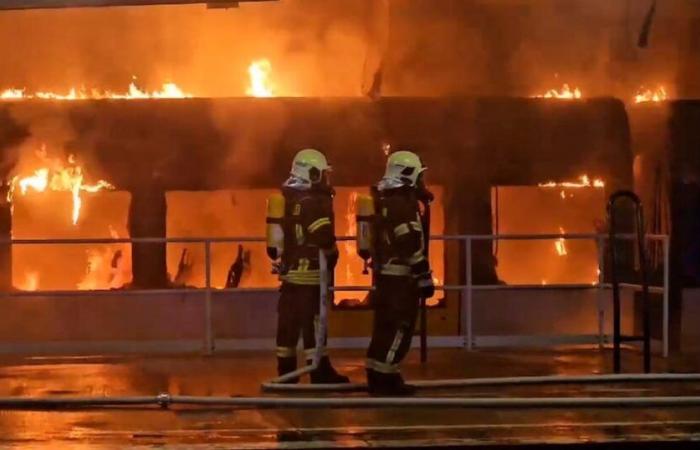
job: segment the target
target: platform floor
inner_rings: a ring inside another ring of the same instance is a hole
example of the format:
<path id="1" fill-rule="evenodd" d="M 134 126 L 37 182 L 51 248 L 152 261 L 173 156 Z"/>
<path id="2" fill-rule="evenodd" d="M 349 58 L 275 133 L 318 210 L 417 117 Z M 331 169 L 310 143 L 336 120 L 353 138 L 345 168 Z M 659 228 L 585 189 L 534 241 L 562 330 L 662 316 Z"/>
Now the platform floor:
<path id="1" fill-rule="evenodd" d="M 103 449 L 179 448 L 186 449 L 391 447 L 395 448 L 487 446 L 493 448 L 547 444 L 566 446 L 573 444 L 610 448 L 689 448 L 687 441 L 700 441 L 700 408 L 578 409 L 424 409 L 417 408 L 328 410 L 237 410 L 229 408 L 176 408 L 165 410 L 154 408 L 119 408 L 60 411 L 0 411 L 0 448 Z M 165 391 L 179 395 L 261 396 L 259 383 L 273 375 L 274 363 L 270 354 L 248 352 L 213 356 L 147 357 L 3 358 L 0 362 L 0 396 L 103 396 L 152 395 Z M 468 352 L 460 350 L 431 350 L 429 365 L 421 367 L 413 351 L 403 370 L 409 378 L 422 379 L 533 375 L 610 373 L 611 353 L 593 348 L 564 348 L 540 350 L 495 350 Z M 514 387 L 485 387 L 456 390 L 421 391 L 420 396 L 510 397 L 515 396 L 605 396 L 700 395 L 700 383 L 615 384 Z M 359 382 L 364 381 L 363 356 L 360 351 L 340 351 L 331 353 L 339 369 Z M 700 372 L 700 355 L 654 361 L 655 371 Z M 638 372 L 642 358 L 636 351 L 625 351 L 623 365 L 627 372 Z"/>

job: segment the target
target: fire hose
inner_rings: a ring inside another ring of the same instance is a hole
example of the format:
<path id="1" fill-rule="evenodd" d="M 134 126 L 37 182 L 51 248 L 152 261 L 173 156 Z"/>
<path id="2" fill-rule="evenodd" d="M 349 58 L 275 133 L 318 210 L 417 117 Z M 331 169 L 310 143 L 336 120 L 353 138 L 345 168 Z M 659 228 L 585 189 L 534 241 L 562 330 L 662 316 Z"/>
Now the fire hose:
<path id="1" fill-rule="evenodd" d="M 508 377 L 455 379 L 421 380 L 409 381 L 411 385 L 419 389 L 460 388 L 491 386 L 515 386 L 569 384 L 581 383 L 592 384 L 608 383 L 681 382 L 700 381 L 700 374 L 692 373 L 683 374 L 665 373 L 657 373 L 655 374 L 626 374 L 596 375 L 555 375 Z M 367 391 L 367 385 L 363 383 L 337 384 L 293 384 L 279 385 L 271 383 L 264 383 L 263 390 L 271 391 L 306 392 L 345 391 Z"/>
<path id="2" fill-rule="evenodd" d="M 46 397 L 34 398 L 0 397 L 0 409 L 62 409 L 95 407 L 142 406 L 158 406 L 165 409 L 171 406 L 233 407 L 237 408 L 274 409 L 284 408 L 309 409 L 386 408 L 411 407 L 432 408 L 580 408 L 615 408 L 626 407 L 630 408 L 653 407 L 700 407 L 700 396 L 611 397 L 539 397 L 495 398 L 432 397 L 349 397 L 306 398 L 292 397 L 224 397 L 202 396 L 180 396 L 162 393 L 156 396 L 122 397 Z"/>

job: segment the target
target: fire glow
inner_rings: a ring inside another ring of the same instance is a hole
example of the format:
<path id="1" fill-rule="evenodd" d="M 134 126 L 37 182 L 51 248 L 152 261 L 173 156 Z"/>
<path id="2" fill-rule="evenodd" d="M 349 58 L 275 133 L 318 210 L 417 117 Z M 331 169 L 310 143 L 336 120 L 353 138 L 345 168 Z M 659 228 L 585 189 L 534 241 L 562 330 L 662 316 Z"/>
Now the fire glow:
<path id="1" fill-rule="evenodd" d="M 555 241 L 555 249 L 558 256 L 566 256 L 568 253 L 566 246 L 565 240 L 564 238 L 560 238 Z M 564 228 L 560 226 L 559 228 L 560 234 L 564 235 L 566 233 L 565 232 Z"/>
<path id="2" fill-rule="evenodd" d="M 39 273 L 35 271 L 29 271 L 24 274 L 24 280 L 19 284 L 18 289 L 25 291 L 34 291 L 38 290 L 39 284 Z"/>
<path id="3" fill-rule="evenodd" d="M 562 182 L 548 181 L 543 183 L 539 183 L 537 187 L 550 188 L 554 188 L 558 187 L 563 188 L 586 188 L 590 187 L 597 188 L 604 188 L 605 186 L 604 181 L 598 178 L 591 179 L 589 176 L 584 174 L 579 177 L 577 181 L 566 181 Z M 563 195 L 562 198 L 566 198 Z"/>
<path id="4" fill-rule="evenodd" d="M 274 87 L 270 79 L 271 78 L 272 66 L 268 59 L 258 59 L 260 60 L 253 61 L 248 68 L 250 86 L 246 90 L 247 95 L 255 97 L 266 98 L 275 96 Z"/>
<path id="5" fill-rule="evenodd" d="M 663 86 L 659 86 L 654 90 L 644 89 L 640 89 L 634 98 L 635 103 L 660 102 L 668 100 L 668 95 L 666 90 Z"/>
<path id="6" fill-rule="evenodd" d="M 43 92 L 27 93 L 25 89 L 6 89 L 0 93 L 0 100 L 22 100 L 33 99 L 70 101 L 81 100 L 115 99 L 120 100 L 149 99 L 169 99 L 190 98 L 194 96 L 183 91 L 179 86 L 174 83 L 164 83 L 159 91 L 148 92 L 137 87 L 135 83 L 131 82 L 126 93 L 118 93 L 110 91 L 102 91 L 95 89 L 91 90 L 72 88 L 65 94 L 61 94 L 53 92 Z"/>
<path id="7" fill-rule="evenodd" d="M 35 169 L 32 174 L 14 176 L 10 182 L 7 199 L 11 203 L 15 194 L 26 195 L 31 191 L 41 193 L 48 191 L 65 192 L 70 192 L 72 196 L 72 209 L 71 218 L 73 225 L 77 224 L 79 218 L 82 205 L 81 192 L 94 193 L 104 189 L 115 189 L 112 185 L 103 179 L 91 184 L 86 183 L 82 167 L 76 161 L 74 155 L 69 155 L 67 165 L 59 159 L 48 159 L 45 148 L 36 153 L 42 162 L 42 167 Z"/>
<path id="8" fill-rule="evenodd" d="M 582 99 L 582 91 L 577 87 L 571 88 L 568 84 L 564 84 L 560 90 L 554 89 L 549 90 L 542 95 L 536 95 L 535 98 L 543 98 L 566 99 Z"/>

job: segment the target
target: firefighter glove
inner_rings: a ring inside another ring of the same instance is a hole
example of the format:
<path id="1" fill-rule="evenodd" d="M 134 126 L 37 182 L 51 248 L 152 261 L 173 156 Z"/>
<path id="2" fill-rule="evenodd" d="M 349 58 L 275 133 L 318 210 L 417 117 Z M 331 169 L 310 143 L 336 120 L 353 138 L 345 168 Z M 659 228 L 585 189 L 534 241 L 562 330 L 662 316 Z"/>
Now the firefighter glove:
<path id="1" fill-rule="evenodd" d="M 333 271 L 335 268 L 338 262 L 339 257 L 339 253 L 338 249 L 336 245 L 333 246 L 333 247 L 325 252 L 327 260 L 328 268 L 329 271 Z"/>
<path id="2" fill-rule="evenodd" d="M 426 299 L 433 297 L 435 293 L 435 288 L 432 276 L 432 272 L 427 272 L 418 276 L 417 280 L 417 284 L 419 291 L 420 297 Z"/>

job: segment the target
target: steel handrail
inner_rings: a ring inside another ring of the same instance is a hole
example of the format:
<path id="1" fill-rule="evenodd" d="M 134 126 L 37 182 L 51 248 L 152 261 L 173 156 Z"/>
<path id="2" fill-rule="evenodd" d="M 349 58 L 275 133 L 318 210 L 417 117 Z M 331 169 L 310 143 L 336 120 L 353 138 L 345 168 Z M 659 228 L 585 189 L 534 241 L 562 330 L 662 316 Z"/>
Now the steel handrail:
<path id="1" fill-rule="evenodd" d="M 36 238 L 0 239 L 0 244 L 23 245 L 56 244 L 66 245 L 93 244 L 155 243 L 198 243 L 202 244 L 206 242 L 214 243 L 265 242 L 265 237 L 248 236 L 236 237 L 150 237 L 128 238 Z M 511 234 L 489 235 L 431 235 L 430 240 L 452 241 L 479 240 L 550 240 L 554 239 L 577 240 L 609 239 L 609 234 L 577 233 L 550 233 L 548 234 Z M 669 235 L 647 234 L 645 239 L 657 241 L 663 241 Z M 616 238 L 633 239 L 637 237 L 633 234 L 627 233 L 615 234 Z M 336 239 L 341 242 L 354 241 L 355 236 L 343 236 Z"/>
<path id="2" fill-rule="evenodd" d="M 466 255 L 465 274 L 466 284 L 436 286 L 439 291 L 463 291 L 460 319 L 460 328 L 464 336 L 466 349 L 472 349 L 474 344 L 472 307 L 474 291 L 525 289 L 607 289 L 611 286 L 602 282 L 602 275 L 597 284 L 504 285 L 474 285 L 472 274 L 472 242 L 484 240 L 539 240 L 562 239 L 594 240 L 599 246 L 610 238 L 610 235 L 591 233 L 554 233 L 550 234 L 454 235 L 431 235 L 430 240 L 455 241 L 462 241 Z M 53 296 L 62 297 L 117 295 L 197 294 L 204 293 L 206 300 L 205 320 L 206 324 L 205 352 L 212 353 L 214 344 L 211 329 L 211 293 L 276 292 L 278 287 L 259 287 L 218 289 L 212 286 L 210 278 L 203 288 L 140 290 L 101 290 L 81 291 L 77 290 L 55 291 L 29 291 L 4 293 L 0 295 L 19 297 Z M 161 243 L 188 243 L 201 244 L 205 246 L 206 265 L 210 268 L 211 244 L 249 242 L 264 243 L 266 238 L 246 236 L 232 237 L 169 237 L 147 238 L 103 238 L 13 239 L 0 239 L 0 244 L 21 245 L 56 244 L 96 244 Z M 668 356 L 669 278 L 669 235 L 649 234 L 644 237 L 649 241 L 662 241 L 664 252 L 664 284 L 660 287 L 649 287 L 653 292 L 663 292 L 663 355 Z M 635 239 L 635 233 L 621 233 L 614 236 L 620 239 Z M 336 238 L 341 242 L 354 241 L 355 236 L 344 236 Z M 622 283 L 621 287 L 639 289 L 641 286 Z M 602 274 L 604 261 L 600 257 L 599 267 Z M 603 330 L 601 317 L 599 332 L 602 340 Z M 337 291 L 343 287 L 336 287 Z"/>
<path id="3" fill-rule="evenodd" d="M 617 238 L 616 209 L 617 202 L 623 199 L 631 200 L 635 210 L 635 218 L 636 240 L 642 289 L 642 306 L 643 310 L 642 317 L 643 325 L 642 336 L 644 360 L 643 364 L 645 373 L 651 372 L 651 327 L 648 272 L 646 249 L 645 229 L 643 208 L 640 198 L 636 193 L 626 190 L 622 190 L 611 194 L 607 207 L 607 211 L 609 227 L 609 247 L 611 262 L 611 268 L 610 273 L 613 297 L 614 319 L 614 339 L 613 364 L 615 373 L 621 373 L 621 341 L 635 341 L 641 339 L 622 336 L 621 331 L 621 315 L 620 284 L 617 272 L 617 250 L 616 242 Z"/>

